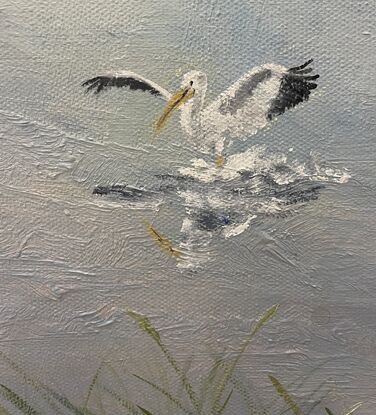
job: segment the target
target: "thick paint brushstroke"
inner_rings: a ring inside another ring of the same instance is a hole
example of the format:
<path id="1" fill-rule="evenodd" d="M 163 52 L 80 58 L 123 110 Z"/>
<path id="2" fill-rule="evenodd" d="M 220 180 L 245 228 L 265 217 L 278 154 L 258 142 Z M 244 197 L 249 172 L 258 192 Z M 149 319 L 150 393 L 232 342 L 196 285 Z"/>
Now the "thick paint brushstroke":
<path id="1" fill-rule="evenodd" d="M 169 255 L 173 257 L 179 258 L 182 254 L 182 252 L 175 248 L 171 242 L 165 237 L 161 234 L 149 223 L 145 221 L 145 225 L 148 232 L 152 239 L 154 239 L 161 249 L 167 253 Z"/>
<path id="2" fill-rule="evenodd" d="M 87 92 L 93 90 L 98 94 L 103 90 L 113 87 L 128 87 L 133 90 L 147 91 L 154 95 L 160 95 L 167 99 L 167 103 L 161 115 L 156 122 L 155 126 L 157 134 L 161 131 L 174 110 L 181 108 L 181 124 L 188 138 L 198 147 L 208 153 L 213 145 L 215 149 L 215 155 L 214 162 L 217 167 L 222 167 L 225 161 L 222 154 L 225 148 L 226 140 L 231 139 L 245 140 L 267 126 L 274 117 L 308 99 L 312 89 L 316 88 L 317 84 L 313 82 L 318 79 L 319 75 L 309 76 L 310 68 L 305 69 L 313 60 L 309 60 L 302 65 L 289 69 L 281 65 L 273 64 L 265 64 L 250 70 L 209 105 L 204 108 L 204 103 L 207 87 L 207 75 L 199 71 L 192 71 L 184 75 L 181 89 L 171 96 L 169 92 L 155 83 L 146 79 L 139 75 L 130 72 L 97 76 L 86 81 L 82 85 L 87 87 Z"/>

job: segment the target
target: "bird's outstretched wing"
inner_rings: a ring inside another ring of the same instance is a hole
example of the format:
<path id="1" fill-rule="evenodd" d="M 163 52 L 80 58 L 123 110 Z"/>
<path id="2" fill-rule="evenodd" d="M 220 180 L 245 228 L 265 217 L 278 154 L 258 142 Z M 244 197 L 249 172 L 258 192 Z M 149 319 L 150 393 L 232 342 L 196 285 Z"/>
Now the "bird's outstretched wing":
<path id="1" fill-rule="evenodd" d="M 289 69 L 283 76 L 281 82 L 278 94 L 272 101 L 267 114 L 268 119 L 270 119 L 285 112 L 285 110 L 291 108 L 308 99 L 311 91 L 317 87 L 317 85 L 314 81 L 318 79 L 320 75 L 306 75 L 312 72 L 312 68 L 306 68 L 313 61 L 312 59 L 300 66 Z"/>
<path id="2" fill-rule="evenodd" d="M 155 83 L 135 73 L 126 71 L 127 72 L 113 73 L 108 73 L 91 78 L 82 83 L 82 87 L 87 87 L 85 92 L 90 92 L 92 91 L 97 94 L 104 90 L 114 87 L 120 88 L 127 87 L 131 90 L 135 90 L 146 91 L 153 95 L 162 97 L 167 100 L 171 97 L 171 94 L 166 90 Z"/>
<path id="3" fill-rule="evenodd" d="M 314 82 L 320 75 L 310 75 L 312 69 L 307 67 L 313 60 L 309 60 L 303 65 L 289 69 L 279 65 L 269 64 L 254 68 L 244 75 L 234 84 L 217 98 L 214 102 L 204 109 L 202 119 L 202 125 L 208 132 L 218 136 L 226 136 L 232 138 L 241 138 L 245 139 L 267 125 L 269 121 L 286 110 L 308 99 L 310 92 L 318 85 Z"/>

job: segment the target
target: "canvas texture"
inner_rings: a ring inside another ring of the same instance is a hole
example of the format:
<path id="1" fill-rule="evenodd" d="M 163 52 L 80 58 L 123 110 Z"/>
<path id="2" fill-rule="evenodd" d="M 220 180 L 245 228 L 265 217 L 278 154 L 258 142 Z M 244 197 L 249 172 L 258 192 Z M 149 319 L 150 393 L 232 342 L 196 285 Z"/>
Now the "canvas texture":
<path id="1" fill-rule="evenodd" d="M 0 404 L 10 413 L 83 413 L 85 404 L 93 414 L 132 413 L 172 414 L 220 414 L 221 410 L 197 409 L 184 381 L 185 372 L 197 391 L 214 401 L 221 381 L 209 393 L 200 384 L 218 359 L 225 374 L 258 321 L 260 326 L 229 379 L 221 403 L 232 392 L 223 414 L 277 414 L 287 410 L 300 414 L 345 414 L 361 402 L 353 414 L 374 415 L 375 402 L 376 283 L 375 276 L 375 95 L 375 1 L 358 0 L 315 1 L 213 0 L 170 1 L 100 0 L 94 1 L 0 0 L 1 84 L 0 132 L 0 331 L 1 377 Z M 158 135 L 154 126 L 165 105 L 164 100 L 145 91 L 114 87 L 98 94 L 86 93 L 81 83 L 101 74 L 132 71 L 172 92 L 180 90 L 183 75 L 193 70 L 205 72 L 208 82 L 205 102 L 211 103 L 252 68 L 270 63 L 291 69 L 313 58 L 311 75 L 321 75 L 308 100 L 285 112 L 259 131 L 234 140 L 223 151 L 224 166 L 214 166 L 211 153 L 204 153 L 183 133 L 177 108 Z M 178 399 L 183 409 L 161 391 L 133 375 L 150 380 Z M 199 179 L 205 162 L 217 179 Z M 280 308 L 268 319 L 264 313 L 276 304 Z M 42 384 L 60 394 L 60 400 L 42 388 Z M 245 179 L 249 196 L 239 196 L 239 187 L 244 191 Z M 63 405 L 62 395 L 76 408 Z M 99 367 L 100 376 L 89 389 Z M 177 371 L 168 356 L 181 368 Z"/>

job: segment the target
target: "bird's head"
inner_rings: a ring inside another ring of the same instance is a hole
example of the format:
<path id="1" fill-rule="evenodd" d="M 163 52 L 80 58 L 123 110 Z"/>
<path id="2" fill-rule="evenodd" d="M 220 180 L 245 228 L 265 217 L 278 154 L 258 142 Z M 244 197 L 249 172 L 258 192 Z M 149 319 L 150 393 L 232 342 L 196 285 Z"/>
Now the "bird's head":
<path id="1" fill-rule="evenodd" d="M 156 126 L 157 133 L 163 128 L 172 112 L 176 109 L 182 106 L 190 100 L 190 104 L 193 100 L 199 99 L 202 101 L 205 94 L 207 86 L 207 78 L 205 74 L 199 71 L 191 71 L 184 75 L 182 80 L 182 84 L 180 89 L 174 93 L 168 101 L 165 107 L 163 112 L 157 121 Z"/>
<path id="2" fill-rule="evenodd" d="M 189 86 L 190 86 L 195 89 L 195 92 L 199 93 L 206 92 L 207 86 L 207 78 L 206 74 L 200 71 L 194 70 L 187 73 L 183 76 L 182 82 L 182 86 L 183 88 Z"/>

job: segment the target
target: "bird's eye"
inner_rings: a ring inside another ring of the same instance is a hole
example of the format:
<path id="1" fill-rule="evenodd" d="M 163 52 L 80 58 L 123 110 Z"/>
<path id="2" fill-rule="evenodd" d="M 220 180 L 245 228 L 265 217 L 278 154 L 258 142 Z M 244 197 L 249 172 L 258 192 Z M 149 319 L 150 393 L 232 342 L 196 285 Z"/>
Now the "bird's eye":
<path id="1" fill-rule="evenodd" d="M 190 81 L 190 85 L 192 86 L 193 85 L 193 81 Z"/>

